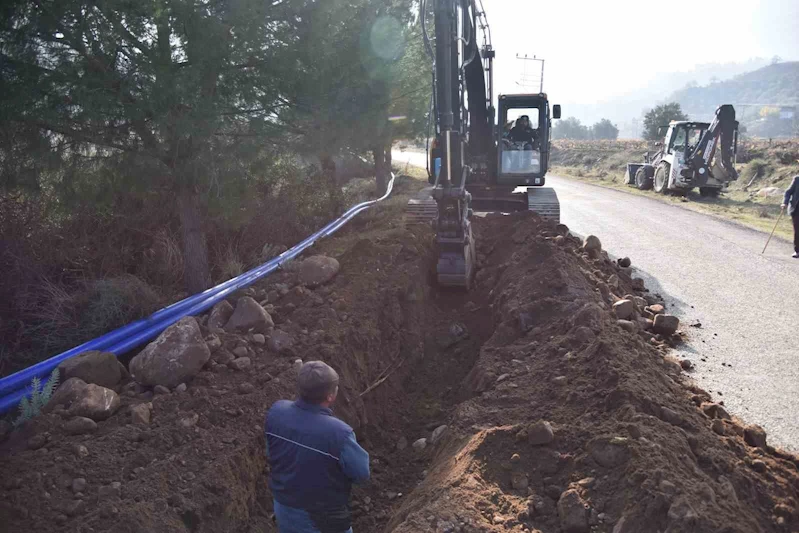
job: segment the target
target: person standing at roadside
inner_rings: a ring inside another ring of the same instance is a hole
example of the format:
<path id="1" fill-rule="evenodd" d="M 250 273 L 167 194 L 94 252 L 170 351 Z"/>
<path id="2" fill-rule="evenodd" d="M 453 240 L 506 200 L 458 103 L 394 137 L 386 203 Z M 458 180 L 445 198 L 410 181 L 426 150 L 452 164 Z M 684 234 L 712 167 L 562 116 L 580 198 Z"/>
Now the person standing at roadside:
<path id="1" fill-rule="evenodd" d="M 322 361 L 309 361 L 300 368 L 297 381 L 299 399 L 295 401 L 279 400 L 268 410 L 265 426 L 267 453 L 271 470 L 270 486 L 273 494 L 275 515 L 279 533 L 352 533 L 349 501 L 352 484 L 368 480 L 370 476 L 369 455 L 357 442 L 353 429 L 342 421 L 334 417 L 331 408 L 338 394 L 339 377 L 335 370 Z"/>
<path id="2" fill-rule="evenodd" d="M 792 219 L 794 232 L 794 253 L 791 257 L 799 259 L 799 176 L 795 176 L 789 188 L 786 190 L 781 208 L 784 210 L 787 208 L 788 212 Z"/>

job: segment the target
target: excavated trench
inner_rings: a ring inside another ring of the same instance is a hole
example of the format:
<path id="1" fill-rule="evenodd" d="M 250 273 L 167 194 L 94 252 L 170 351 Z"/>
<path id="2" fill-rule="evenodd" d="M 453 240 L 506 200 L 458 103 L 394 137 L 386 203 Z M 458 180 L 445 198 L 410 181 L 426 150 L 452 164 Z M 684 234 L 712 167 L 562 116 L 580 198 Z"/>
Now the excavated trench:
<path id="1" fill-rule="evenodd" d="M 424 228 L 370 230 L 358 227 L 316 251 L 337 257 L 342 267 L 334 282 L 310 290 L 298 284 L 296 271 L 282 272 L 246 292 L 266 304 L 286 344 L 262 346 L 252 335 L 220 334 L 213 362 L 190 383 L 187 392 L 153 397 L 149 390 L 123 397 L 123 407 L 91 435 L 67 435 L 59 415 L 43 415 L 4 444 L 1 456 L 0 531 L 275 532 L 262 432 L 264 412 L 275 400 L 294 397 L 295 359 L 323 359 L 337 369 L 343 381 L 335 413 L 351 424 L 372 459 L 372 482 L 353 490 L 353 515 L 355 532 L 590 531 L 611 533 L 796 531 L 799 520 L 799 460 L 767 446 L 750 446 L 749 432 L 681 376 L 681 369 L 666 353 L 663 340 L 616 321 L 609 309 L 616 297 L 631 293 L 654 300 L 628 273 L 598 253 L 584 254 L 579 240 L 529 214 L 476 220 L 478 268 L 475 289 L 468 293 L 438 290 L 432 280 L 432 233 Z M 151 400 L 153 417 L 148 427 L 131 424 L 130 406 Z M 251 368 L 233 372 L 222 362 L 245 348 L 252 360 Z M 35 435 L 46 435 L 37 450 L 25 445 Z M 428 439 L 423 450 L 414 441 Z M 199 321 L 206 334 L 207 316 Z"/>

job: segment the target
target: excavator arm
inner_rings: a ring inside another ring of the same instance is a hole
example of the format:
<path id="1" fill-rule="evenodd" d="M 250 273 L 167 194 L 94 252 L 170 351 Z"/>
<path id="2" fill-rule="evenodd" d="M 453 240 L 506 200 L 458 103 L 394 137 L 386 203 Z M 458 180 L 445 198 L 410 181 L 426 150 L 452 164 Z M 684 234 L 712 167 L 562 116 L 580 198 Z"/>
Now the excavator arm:
<path id="1" fill-rule="evenodd" d="M 725 104 L 718 107 L 713 121 L 700 139 L 696 146 L 687 158 L 689 164 L 700 178 L 700 186 L 706 182 L 707 176 L 711 175 L 718 180 L 724 182 L 736 180 L 738 176 L 734 166 L 734 156 L 737 146 L 737 138 L 738 122 L 735 118 L 735 111 L 733 105 Z"/>

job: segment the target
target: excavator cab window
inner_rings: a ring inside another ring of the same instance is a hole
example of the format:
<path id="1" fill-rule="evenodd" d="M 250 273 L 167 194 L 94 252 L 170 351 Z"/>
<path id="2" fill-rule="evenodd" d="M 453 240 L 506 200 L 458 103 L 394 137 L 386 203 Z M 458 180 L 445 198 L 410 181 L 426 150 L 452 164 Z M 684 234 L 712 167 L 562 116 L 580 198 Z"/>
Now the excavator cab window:
<path id="1" fill-rule="evenodd" d="M 684 153 L 686 145 L 686 140 L 687 134 L 685 127 L 677 126 L 673 135 L 671 144 L 670 151 L 674 153 Z"/>
<path id="2" fill-rule="evenodd" d="M 502 173 L 526 174 L 540 172 L 540 166 L 539 143 L 541 138 L 540 131 L 540 109 L 533 107 L 508 108 L 504 117 L 505 125 L 502 140 Z"/>

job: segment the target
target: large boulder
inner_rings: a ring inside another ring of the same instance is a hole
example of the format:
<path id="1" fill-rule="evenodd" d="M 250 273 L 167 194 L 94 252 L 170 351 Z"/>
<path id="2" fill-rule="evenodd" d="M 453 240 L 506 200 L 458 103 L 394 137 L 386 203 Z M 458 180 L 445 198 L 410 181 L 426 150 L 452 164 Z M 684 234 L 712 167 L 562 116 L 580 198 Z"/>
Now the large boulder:
<path id="1" fill-rule="evenodd" d="M 300 283 L 308 286 L 313 287 L 327 283 L 333 279 L 338 273 L 340 269 L 340 263 L 334 258 L 319 255 L 307 258 L 301 263 L 298 274 Z"/>
<path id="2" fill-rule="evenodd" d="M 267 345 L 270 350 L 279 353 L 291 349 L 294 344 L 294 339 L 290 334 L 280 329 L 275 329 L 272 333 L 268 341 Z"/>
<path id="3" fill-rule="evenodd" d="M 233 306 L 228 301 L 224 300 L 214 305 L 210 314 L 207 325 L 210 331 L 214 331 L 221 330 L 227 323 L 233 314 L 234 310 Z"/>
<path id="4" fill-rule="evenodd" d="M 660 334 L 669 335 L 673 334 L 679 329 L 679 319 L 673 315 L 659 314 L 655 316 L 653 327 L 653 331 Z"/>
<path id="5" fill-rule="evenodd" d="M 633 317 L 635 313 L 635 306 L 632 300 L 624 299 L 618 301 L 614 303 L 613 308 L 617 318 L 625 320 Z"/>
<path id="6" fill-rule="evenodd" d="M 558 512 L 562 531 L 566 533 L 587 533 L 589 530 L 589 511 L 588 506 L 577 491 L 573 488 L 562 493 L 557 504 Z"/>
<path id="7" fill-rule="evenodd" d="M 108 352 L 94 351 L 88 351 L 75 356 L 64 361 L 58 366 L 62 379 L 78 378 L 87 383 L 93 383 L 108 388 L 113 388 L 121 381 L 124 375 L 124 369 L 114 354 Z"/>
<path id="8" fill-rule="evenodd" d="M 56 406 L 60 405 L 68 409 L 82 394 L 88 383 L 77 377 L 73 377 L 65 380 L 56 390 L 43 410 L 46 412 L 53 410 Z"/>
<path id="9" fill-rule="evenodd" d="M 113 415 L 120 406 L 120 399 L 116 392 L 101 386 L 94 384 L 88 384 L 82 390 L 79 396 L 72 404 L 68 411 L 71 416 L 84 417 L 97 421 L 106 419 Z"/>
<path id="10" fill-rule="evenodd" d="M 252 297 L 246 296 L 239 299 L 234 312 L 225 326 L 225 330 L 231 332 L 245 332 L 251 330 L 260 333 L 266 333 L 274 327 L 274 322 L 268 312 L 257 302 Z"/>
<path id="11" fill-rule="evenodd" d="M 150 386 L 162 385 L 171 389 L 184 382 L 188 381 L 201 370 L 210 358 L 210 351 L 202 335 L 196 319 L 192 317 L 185 317 L 168 328 L 155 340 L 130 361 L 130 371 L 134 379 L 143 385 Z"/>

